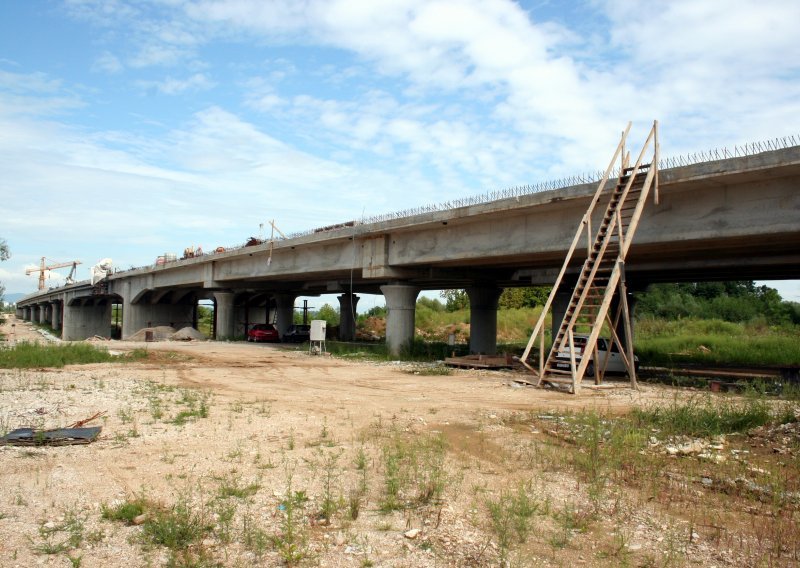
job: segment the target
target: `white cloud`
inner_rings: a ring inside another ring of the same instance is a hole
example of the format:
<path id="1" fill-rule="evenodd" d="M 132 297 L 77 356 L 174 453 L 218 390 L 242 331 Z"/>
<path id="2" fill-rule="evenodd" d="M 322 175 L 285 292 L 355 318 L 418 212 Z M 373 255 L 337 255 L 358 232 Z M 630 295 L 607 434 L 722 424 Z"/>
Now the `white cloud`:
<path id="1" fill-rule="evenodd" d="M 91 67 L 92 71 L 113 74 L 120 73 L 124 68 L 124 67 L 120 60 L 114 55 L 108 52 L 105 52 L 96 58 Z"/>
<path id="2" fill-rule="evenodd" d="M 160 81 L 139 81 L 137 84 L 142 88 L 146 90 L 154 89 L 163 94 L 170 95 L 177 95 L 187 91 L 202 91 L 212 89 L 217 85 L 206 75 L 199 72 L 184 79 L 177 79 L 172 77 L 168 77 Z"/>

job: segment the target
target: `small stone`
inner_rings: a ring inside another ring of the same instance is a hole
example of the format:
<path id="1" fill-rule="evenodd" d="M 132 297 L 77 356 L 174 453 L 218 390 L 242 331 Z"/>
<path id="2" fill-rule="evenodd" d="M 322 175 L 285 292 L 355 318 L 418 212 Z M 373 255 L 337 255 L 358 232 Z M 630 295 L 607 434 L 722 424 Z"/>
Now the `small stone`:
<path id="1" fill-rule="evenodd" d="M 143 524 L 147 519 L 147 515 L 148 514 L 144 513 L 133 518 L 133 524 L 138 526 L 139 525 Z"/>
<path id="2" fill-rule="evenodd" d="M 411 539 L 415 539 L 420 533 L 420 529 L 411 529 L 405 532 L 404 534 L 405 538 Z"/>
<path id="3" fill-rule="evenodd" d="M 637 551 L 641 550 L 642 546 L 643 545 L 636 543 L 638 544 L 632 544 L 628 545 L 628 550 L 633 551 Z"/>
<path id="4" fill-rule="evenodd" d="M 335 542 L 337 546 L 343 546 L 345 542 L 345 539 L 343 534 L 339 532 L 336 536 L 336 538 Z"/>

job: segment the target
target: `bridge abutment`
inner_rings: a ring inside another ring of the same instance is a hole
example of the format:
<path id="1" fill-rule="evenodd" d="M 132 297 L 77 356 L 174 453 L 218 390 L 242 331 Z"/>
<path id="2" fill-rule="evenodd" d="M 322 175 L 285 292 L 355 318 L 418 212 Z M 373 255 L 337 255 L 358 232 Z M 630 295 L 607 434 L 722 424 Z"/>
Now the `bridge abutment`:
<path id="1" fill-rule="evenodd" d="M 466 288 L 470 303 L 470 352 L 479 354 L 492 355 L 496 354 L 497 348 L 497 313 L 499 300 L 502 290 L 496 287 L 476 287 Z"/>
<path id="2" fill-rule="evenodd" d="M 355 339 L 356 325 L 356 316 L 357 312 L 356 307 L 360 297 L 352 293 L 346 293 L 338 296 L 340 310 L 339 339 L 343 341 L 351 341 Z"/>
<path id="3" fill-rule="evenodd" d="M 420 289 L 415 286 L 400 284 L 389 284 L 380 287 L 386 301 L 387 314 L 386 319 L 386 341 L 389 351 L 393 355 L 398 355 L 403 347 L 413 341 L 415 329 L 415 315 L 416 299 Z"/>

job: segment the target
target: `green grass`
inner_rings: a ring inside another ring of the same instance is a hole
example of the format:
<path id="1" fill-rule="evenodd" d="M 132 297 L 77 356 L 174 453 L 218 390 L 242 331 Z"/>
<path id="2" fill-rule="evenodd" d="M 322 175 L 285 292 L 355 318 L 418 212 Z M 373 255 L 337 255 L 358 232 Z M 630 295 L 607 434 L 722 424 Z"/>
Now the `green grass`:
<path id="1" fill-rule="evenodd" d="M 710 437 L 722 434 L 742 433 L 771 422 L 772 417 L 768 403 L 763 398 L 751 398 L 742 402 L 709 397 L 699 397 L 683 401 L 674 401 L 668 406 L 641 409 L 637 408 L 632 411 L 632 417 L 638 426 L 658 429 L 663 435 L 684 435 Z"/>
<path id="2" fill-rule="evenodd" d="M 673 321 L 644 319 L 636 323 L 636 352 L 643 364 L 670 366 L 678 364 L 712 364 L 789 366 L 800 364 L 800 330 L 793 328 L 771 328 L 761 325 L 724 322 L 720 320 L 704 320 L 690 319 Z"/>
<path id="3" fill-rule="evenodd" d="M 134 519 L 144 513 L 147 507 L 146 501 L 140 497 L 132 500 L 128 500 L 113 507 L 103 504 L 101 507 L 101 515 L 103 519 L 121 522 L 130 525 L 134 525 Z"/>
<path id="4" fill-rule="evenodd" d="M 10 348 L 0 348 L 0 368 L 48 368 L 53 367 L 58 368 L 71 364 L 83 364 L 109 362 L 124 362 L 144 359 L 147 355 L 145 350 L 135 350 L 127 354 L 119 356 L 111 355 L 108 351 L 83 343 L 51 344 L 44 344 L 21 342 Z"/>

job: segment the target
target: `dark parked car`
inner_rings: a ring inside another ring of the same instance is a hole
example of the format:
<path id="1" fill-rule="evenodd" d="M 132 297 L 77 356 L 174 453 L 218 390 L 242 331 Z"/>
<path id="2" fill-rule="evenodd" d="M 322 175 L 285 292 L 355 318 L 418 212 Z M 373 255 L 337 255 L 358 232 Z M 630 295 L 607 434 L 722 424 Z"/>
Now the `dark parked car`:
<path id="1" fill-rule="evenodd" d="M 280 337 L 278 331 L 272 324 L 257 324 L 252 326 L 247 335 L 247 341 L 256 342 L 280 342 Z"/>
<path id="2" fill-rule="evenodd" d="M 310 325 L 298 324 L 289 326 L 286 333 L 284 334 L 283 339 L 286 342 L 302 343 L 309 340 L 310 336 Z"/>

